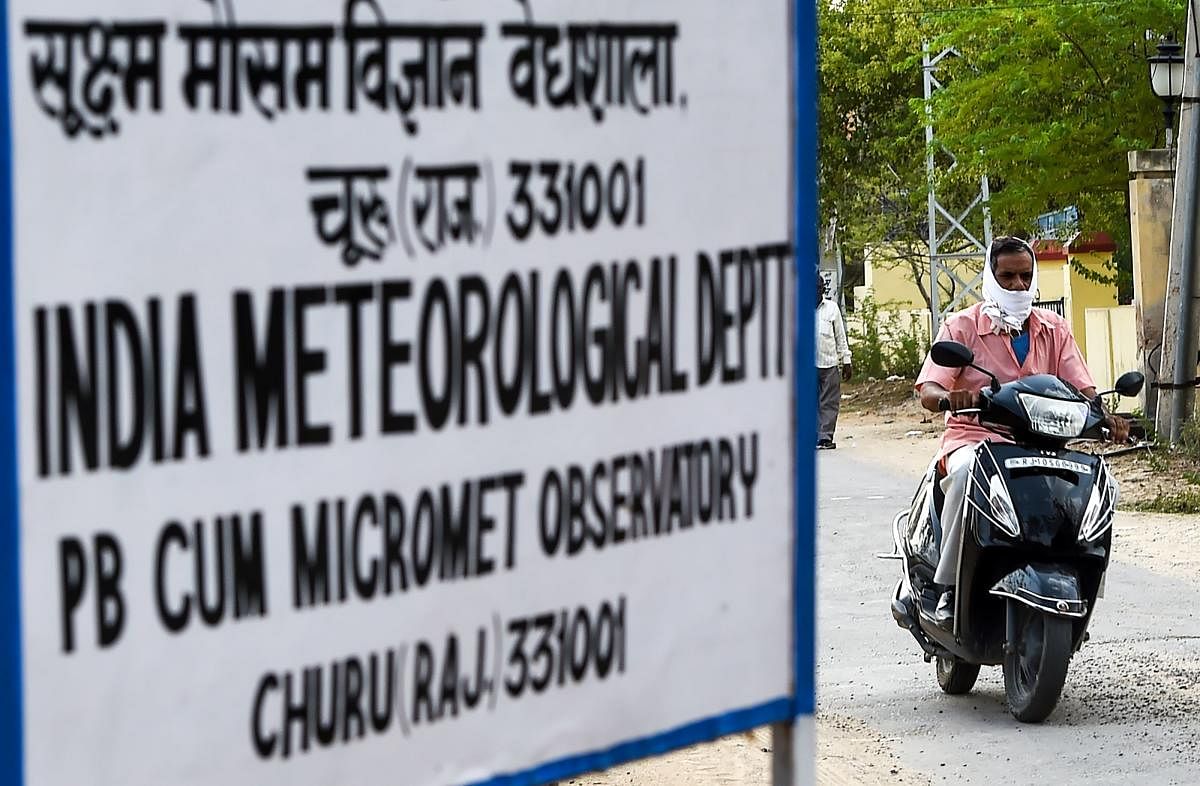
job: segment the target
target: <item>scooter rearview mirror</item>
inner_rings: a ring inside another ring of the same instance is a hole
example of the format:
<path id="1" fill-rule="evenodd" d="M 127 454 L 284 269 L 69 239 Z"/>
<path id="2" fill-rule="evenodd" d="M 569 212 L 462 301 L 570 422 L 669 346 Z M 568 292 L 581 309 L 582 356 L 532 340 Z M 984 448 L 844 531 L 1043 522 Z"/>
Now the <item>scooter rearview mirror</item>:
<path id="1" fill-rule="evenodd" d="M 957 368 L 969 367 L 974 361 L 974 356 L 972 350 L 959 342 L 951 341 L 940 341 L 933 344 L 930 351 L 930 355 L 934 363 L 942 367 Z"/>
<path id="2" fill-rule="evenodd" d="M 1118 394 L 1124 397 L 1136 397 L 1141 391 L 1144 385 L 1145 378 L 1142 373 L 1135 371 L 1130 371 L 1119 377 L 1115 384 L 1114 389 Z"/>

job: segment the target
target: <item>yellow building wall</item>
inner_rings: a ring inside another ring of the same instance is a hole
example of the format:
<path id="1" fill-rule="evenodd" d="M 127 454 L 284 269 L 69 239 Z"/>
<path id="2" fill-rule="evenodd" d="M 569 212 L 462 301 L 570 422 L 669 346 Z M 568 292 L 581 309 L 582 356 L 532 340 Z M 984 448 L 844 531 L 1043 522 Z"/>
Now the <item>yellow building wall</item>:
<path id="1" fill-rule="evenodd" d="M 1089 368 L 1100 390 L 1111 389 L 1117 377 L 1130 370 L 1137 370 L 1139 366 L 1136 336 L 1137 330 L 1137 312 L 1133 305 L 1108 308 L 1090 308 L 1085 311 L 1086 353 Z"/>
<path id="2" fill-rule="evenodd" d="M 914 280 L 911 266 L 904 260 L 898 259 L 894 249 L 887 246 L 875 246 L 867 249 L 864 276 L 864 286 L 855 288 L 855 302 L 868 295 L 882 308 L 908 311 L 928 308 L 920 288 Z M 970 282 L 979 271 L 982 260 L 960 260 L 952 267 L 963 281 Z M 928 289 L 929 273 L 927 260 L 922 260 L 918 267 L 921 275 L 921 285 Z M 964 308 L 976 301 L 973 297 L 960 304 Z M 944 306 L 946 297 L 944 290 L 941 296 Z"/>
<path id="3" fill-rule="evenodd" d="M 1100 274 L 1109 275 L 1105 267 L 1111 255 L 1107 253 L 1090 253 L 1071 256 L 1071 262 L 1061 259 L 1039 259 L 1039 287 L 1038 300 L 1045 302 L 1063 300 L 1064 315 L 1081 350 L 1088 357 L 1087 341 L 1088 325 L 1086 314 L 1088 309 L 1113 307 L 1117 305 L 1117 294 L 1115 286 L 1095 283 L 1079 272 L 1078 266 L 1082 265 Z"/>
<path id="4" fill-rule="evenodd" d="M 1064 300 L 1064 315 L 1085 358 L 1092 364 L 1088 340 L 1089 325 L 1086 314 L 1089 309 L 1107 309 L 1117 306 L 1117 291 L 1114 284 L 1100 284 L 1088 279 L 1078 269 L 1079 265 L 1101 275 L 1110 275 L 1107 265 L 1112 256 L 1111 252 L 1089 252 L 1070 255 L 1071 263 L 1062 259 L 1039 259 L 1039 301 Z M 886 246 L 877 246 L 868 250 L 864 274 L 865 286 L 855 288 L 855 301 L 860 303 L 865 296 L 872 297 L 881 310 L 881 319 L 889 311 L 907 312 L 925 310 L 926 305 L 908 264 L 897 258 L 893 250 Z M 970 281 L 978 271 L 982 260 L 961 260 L 955 268 L 963 280 Z M 1136 347 L 1136 335 L 1128 341 L 1122 329 L 1116 336 L 1123 343 L 1117 354 L 1121 357 L 1128 347 Z M 1098 343 L 1096 351 L 1102 353 L 1096 363 L 1105 363 L 1113 354 L 1114 350 L 1101 350 Z M 923 284 L 928 285 L 927 267 L 922 265 Z M 960 306 L 964 308 L 976 301 L 969 297 Z"/>
<path id="5" fill-rule="evenodd" d="M 1068 291 L 1067 261 L 1063 260 L 1047 260 L 1038 262 L 1039 293 L 1038 299 L 1044 301 L 1052 301 L 1066 298 Z"/>
<path id="6" fill-rule="evenodd" d="M 1087 279 L 1063 259 L 1039 260 L 1039 299 L 1045 301 L 1064 299 L 1068 301 L 1066 317 L 1073 327 L 1084 325 L 1084 312 L 1088 308 L 1117 306 L 1117 294 L 1115 286 L 1095 283 Z M 926 304 L 909 266 L 888 253 L 885 247 L 877 247 L 868 253 L 864 276 L 864 286 L 855 289 L 856 298 L 870 295 L 879 306 L 897 310 L 913 310 L 926 308 Z M 1082 265 L 1100 274 L 1109 275 L 1105 267 L 1112 255 L 1104 252 L 1072 255 L 1073 265 Z M 969 282 L 978 272 L 980 261 L 964 260 L 955 267 L 961 279 Z M 927 270 L 921 267 L 922 284 L 928 287 Z M 962 304 L 967 307 L 974 302 L 974 298 L 970 298 Z"/>
<path id="7" fill-rule="evenodd" d="M 1077 342 L 1092 366 L 1092 360 L 1088 352 L 1088 325 L 1085 313 L 1090 309 L 1115 308 L 1118 304 L 1116 284 L 1103 284 L 1088 280 L 1076 267 L 1081 266 L 1101 275 L 1112 275 L 1105 267 L 1111 256 L 1110 252 L 1081 254 L 1072 256 L 1074 264 L 1064 272 L 1067 277 L 1066 314 Z M 1129 337 L 1128 346 L 1131 352 L 1136 350 L 1136 332 Z"/>

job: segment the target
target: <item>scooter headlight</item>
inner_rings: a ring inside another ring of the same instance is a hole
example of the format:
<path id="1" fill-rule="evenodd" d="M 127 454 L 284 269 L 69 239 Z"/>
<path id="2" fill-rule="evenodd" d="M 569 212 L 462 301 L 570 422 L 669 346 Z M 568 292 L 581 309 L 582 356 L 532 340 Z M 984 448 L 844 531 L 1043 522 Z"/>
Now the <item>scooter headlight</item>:
<path id="1" fill-rule="evenodd" d="M 1006 486 L 999 474 L 993 474 L 989 481 L 988 495 L 991 511 L 991 518 L 997 527 L 1012 537 L 1019 537 L 1020 533 L 1019 521 L 1012 501 Z"/>
<path id="2" fill-rule="evenodd" d="M 1089 411 L 1089 404 L 1082 402 L 1066 401 L 1023 393 L 1018 395 L 1034 432 L 1045 436 L 1068 439 L 1080 436 L 1084 430 Z"/>

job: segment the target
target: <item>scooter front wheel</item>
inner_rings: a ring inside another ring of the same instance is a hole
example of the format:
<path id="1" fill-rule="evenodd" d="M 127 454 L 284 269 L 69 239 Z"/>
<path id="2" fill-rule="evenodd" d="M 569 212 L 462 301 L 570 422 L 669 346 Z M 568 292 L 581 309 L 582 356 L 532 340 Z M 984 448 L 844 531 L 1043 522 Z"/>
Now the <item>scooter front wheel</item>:
<path id="1" fill-rule="evenodd" d="M 943 692 L 952 695 L 959 695 L 968 693 L 973 687 L 980 671 L 980 664 L 970 664 L 958 658 L 952 657 L 937 657 L 936 662 L 936 671 L 938 683 Z"/>
<path id="2" fill-rule="evenodd" d="M 1009 626 L 1015 637 L 1009 641 L 1003 664 L 1006 695 L 1011 714 L 1019 721 L 1034 723 L 1042 722 L 1055 708 L 1065 682 L 1072 651 L 1072 624 L 1070 620 L 1040 612 L 1018 602 L 1009 600 L 1008 614 L 1013 617 Z"/>

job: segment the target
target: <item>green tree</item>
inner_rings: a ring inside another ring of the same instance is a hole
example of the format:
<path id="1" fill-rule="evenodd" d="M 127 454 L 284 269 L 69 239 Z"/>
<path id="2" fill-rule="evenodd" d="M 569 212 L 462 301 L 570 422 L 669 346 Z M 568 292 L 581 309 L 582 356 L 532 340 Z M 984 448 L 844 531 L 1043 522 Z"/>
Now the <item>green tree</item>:
<path id="1" fill-rule="evenodd" d="M 840 243 L 850 265 L 861 263 L 866 246 L 885 241 L 895 244 L 897 264 L 907 265 L 917 281 L 927 251 L 924 235 L 924 129 L 908 101 L 921 95 L 920 51 L 922 36 L 917 16 L 876 13 L 893 5 L 874 0 L 820 0 L 818 8 L 819 39 L 820 187 L 822 226 L 836 221 Z M 895 9 L 916 9 L 919 5 L 911 0 L 897 0 Z"/>
<path id="2" fill-rule="evenodd" d="M 962 56 L 945 61 L 944 85 L 930 105 L 938 141 L 956 154 L 957 166 L 936 184 L 940 198 L 972 192 L 982 174 L 990 176 L 993 225 L 997 231 L 1033 230 L 1037 214 L 1075 204 L 1081 212 L 1080 231 L 1108 231 L 1119 244 L 1118 260 L 1128 260 L 1127 151 L 1162 144 L 1161 108 L 1149 88 L 1145 56 L 1159 33 L 1184 32 L 1185 0 L 897 0 L 820 0 L 822 210 L 824 221 L 836 216 L 850 254 L 867 243 L 890 239 L 911 249 L 915 271 L 924 246 L 926 190 L 920 57 L 921 43 L 927 41 L 935 52 L 951 46 Z"/>

